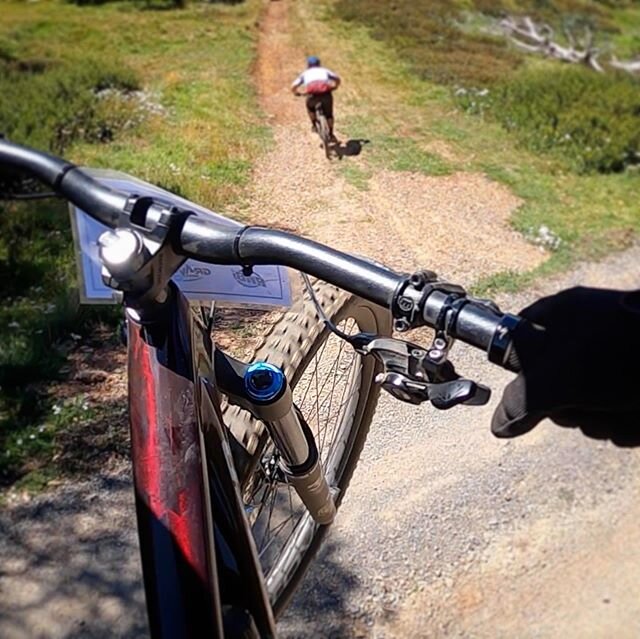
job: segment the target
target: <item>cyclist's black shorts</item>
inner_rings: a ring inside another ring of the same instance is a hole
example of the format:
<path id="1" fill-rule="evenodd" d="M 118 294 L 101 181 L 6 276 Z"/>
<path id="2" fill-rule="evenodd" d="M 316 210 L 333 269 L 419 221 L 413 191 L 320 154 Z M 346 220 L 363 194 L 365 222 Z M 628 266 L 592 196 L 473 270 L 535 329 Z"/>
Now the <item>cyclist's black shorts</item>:
<path id="1" fill-rule="evenodd" d="M 322 104 L 323 111 L 328 120 L 333 118 L 333 101 L 332 92 L 330 91 L 319 94 L 311 94 L 307 96 L 306 101 L 307 109 L 311 115 L 315 112 L 315 108 L 318 103 Z"/>

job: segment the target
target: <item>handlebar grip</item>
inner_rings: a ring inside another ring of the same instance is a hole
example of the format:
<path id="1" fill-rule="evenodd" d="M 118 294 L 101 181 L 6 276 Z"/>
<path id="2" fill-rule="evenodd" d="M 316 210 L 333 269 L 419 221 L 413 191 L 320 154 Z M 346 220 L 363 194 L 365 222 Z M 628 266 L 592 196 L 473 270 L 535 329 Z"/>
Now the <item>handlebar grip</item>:
<path id="1" fill-rule="evenodd" d="M 522 370 L 522 361 L 521 356 L 525 353 L 538 353 L 542 356 L 547 338 L 546 329 L 524 318 L 516 316 L 503 316 L 509 319 L 507 327 L 504 322 L 497 328 L 495 332 L 505 332 L 502 338 L 506 345 L 501 352 L 501 357 L 495 352 L 496 358 L 492 358 L 491 347 L 489 351 L 489 359 L 500 365 L 507 370 L 518 373 Z M 529 356 L 526 361 L 531 361 Z"/>
<path id="2" fill-rule="evenodd" d="M 542 346 L 546 330 L 519 316 L 501 313 L 498 308 L 478 300 L 467 300 L 457 311 L 452 308 L 447 294 L 440 291 L 434 291 L 427 299 L 424 309 L 424 317 L 428 326 L 442 326 L 442 317 L 447 332 L 453 337 L 486 351 L 490 361 L 506 369 L 517 373 L 522 369 L 521 354 L 523 345 L 529 350 L 535 350 L 538 344 Z M 515 340 L 520 347 L 520 354 L 516 348 Z"/>
<path id="3" fill-rule="evenodd" d="M 521 371 L 521 365 L 519 356 L 516 350 L 512 343 L 506 355 L 506 358 L 503 363 L 503 367 L 513 372 L 517 373 Z"/>
<path id="4" fill-rule="evenodd" d="M 517 373 L 522 370 L 522 364 L 521 355 L 524 353 L 536 353 L 543 357 L 546 347 L 548 338 L 547 329 L 524 318 L 519 318 L 519 324 L 510 332 L 510 346 L 506 354 L 503 365 L 507 369 Z M 525 363 L 531 360 L 528 356 Z"/>

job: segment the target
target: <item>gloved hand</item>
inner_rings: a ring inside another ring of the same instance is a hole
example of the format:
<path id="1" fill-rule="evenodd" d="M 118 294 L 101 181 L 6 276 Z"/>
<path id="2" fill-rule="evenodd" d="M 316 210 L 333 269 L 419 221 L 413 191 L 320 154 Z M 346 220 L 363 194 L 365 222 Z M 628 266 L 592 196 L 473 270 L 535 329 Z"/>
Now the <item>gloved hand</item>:
<path id="1" fill-rule="evenodd" d="M 547 416 L 561 426 L 579 427 L 586 435 L 600 439 L 610 439 L 618 445 L 640 445 L 640 291 L 630 292 L 576 287 L 539 300 L 519 314 L 533 324 L 522 324 L 514 330 L 514 345 L 521 364 L 521 373 L 507 385 L 492 420 L 492 433 L 498 437 L 512 437 L 528 432 Z"/>

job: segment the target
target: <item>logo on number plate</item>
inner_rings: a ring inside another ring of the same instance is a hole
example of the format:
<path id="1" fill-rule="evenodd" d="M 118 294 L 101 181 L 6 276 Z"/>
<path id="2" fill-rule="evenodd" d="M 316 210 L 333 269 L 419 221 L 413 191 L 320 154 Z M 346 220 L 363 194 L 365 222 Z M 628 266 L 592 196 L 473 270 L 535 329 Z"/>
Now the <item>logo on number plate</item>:
<path id="1" fill-rule="evenodd" d="M 180 274 L 185 282 L 192 282 L 211 275 L 211 271 L 209 268 L 202 266 L 194 266 L 187 264 L 179 270 Z"/>
<path id="2" fill-rule="evenodd" d="M 267 287 L 265 280 L 258 274 L 254 272 L 249 275 L 245 275 L 242 270 L 233 271 L 233 276 L 236 281 L 241 285 L 245 287 L 250 288 Z"/>

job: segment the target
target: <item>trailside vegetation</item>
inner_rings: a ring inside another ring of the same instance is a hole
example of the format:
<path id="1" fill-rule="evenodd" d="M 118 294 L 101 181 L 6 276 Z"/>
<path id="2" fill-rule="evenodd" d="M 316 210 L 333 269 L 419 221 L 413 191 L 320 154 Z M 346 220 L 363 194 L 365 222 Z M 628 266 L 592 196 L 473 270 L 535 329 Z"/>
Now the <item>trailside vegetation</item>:
<path id="1" fill-rule="evenodd" d="M 634 18 L 640 24 L 640 9 L 627 0 L 505 0 L 501 1 L 395 0 L 338 0 L 333 9 L 342 20 L 365 24 L 374 38 L 388 43 L 423 79 L 451 87 L 463 108 L 498 122 L 529 150 L 551 154 L 577 173 L 623 171 L 640 163 L 640 79 L 621 72 L 601 74 L 586 68 L 571 68 L 560 62 L 533 58 L 511 44 L 500 29 L 500 19 L 507 15 L 526 16 L 555 25 L 566 40 L 585 28 L 613 53 L 620 49 L 620 55 L 640 54 L 640 35 L 630 36 L 624 33 L 625 22 Z"/>
<path id="2" fill-rule="evenodd" d="M 251 78 L 259 0 L 216 4 L 163 2 L 69 2 L 59 0 L 35 3 L 3 1 L 0 25 L 0 132 L 12 140 L 60 154 L 77 163 L 123 170 L 215 208 L 238 196 L 254 158 L 269 140 L 260 119 Z M 92 436 L 108 443 L 115 419 L 122 426 L 122 415 L 112 406 L 89 405 L 83 398 L 55 398 L 50 393 L 51 383 L 66 378 L 70 357 L 97 335 L 117 345 L 114 327 L 119 314 L 116 308 L 81 307 L 78 302 L 74 255 L 67 204 L 57 199 L 32 202 L 0 202 L 0 366 L 0 486 L 21 481 L 45 482 L 53 465 L 73 470 L 68 451 L 78 446 L 78 434 L 90 418 Z M 95 446 L 108 456 L 111 446 Z"/>

